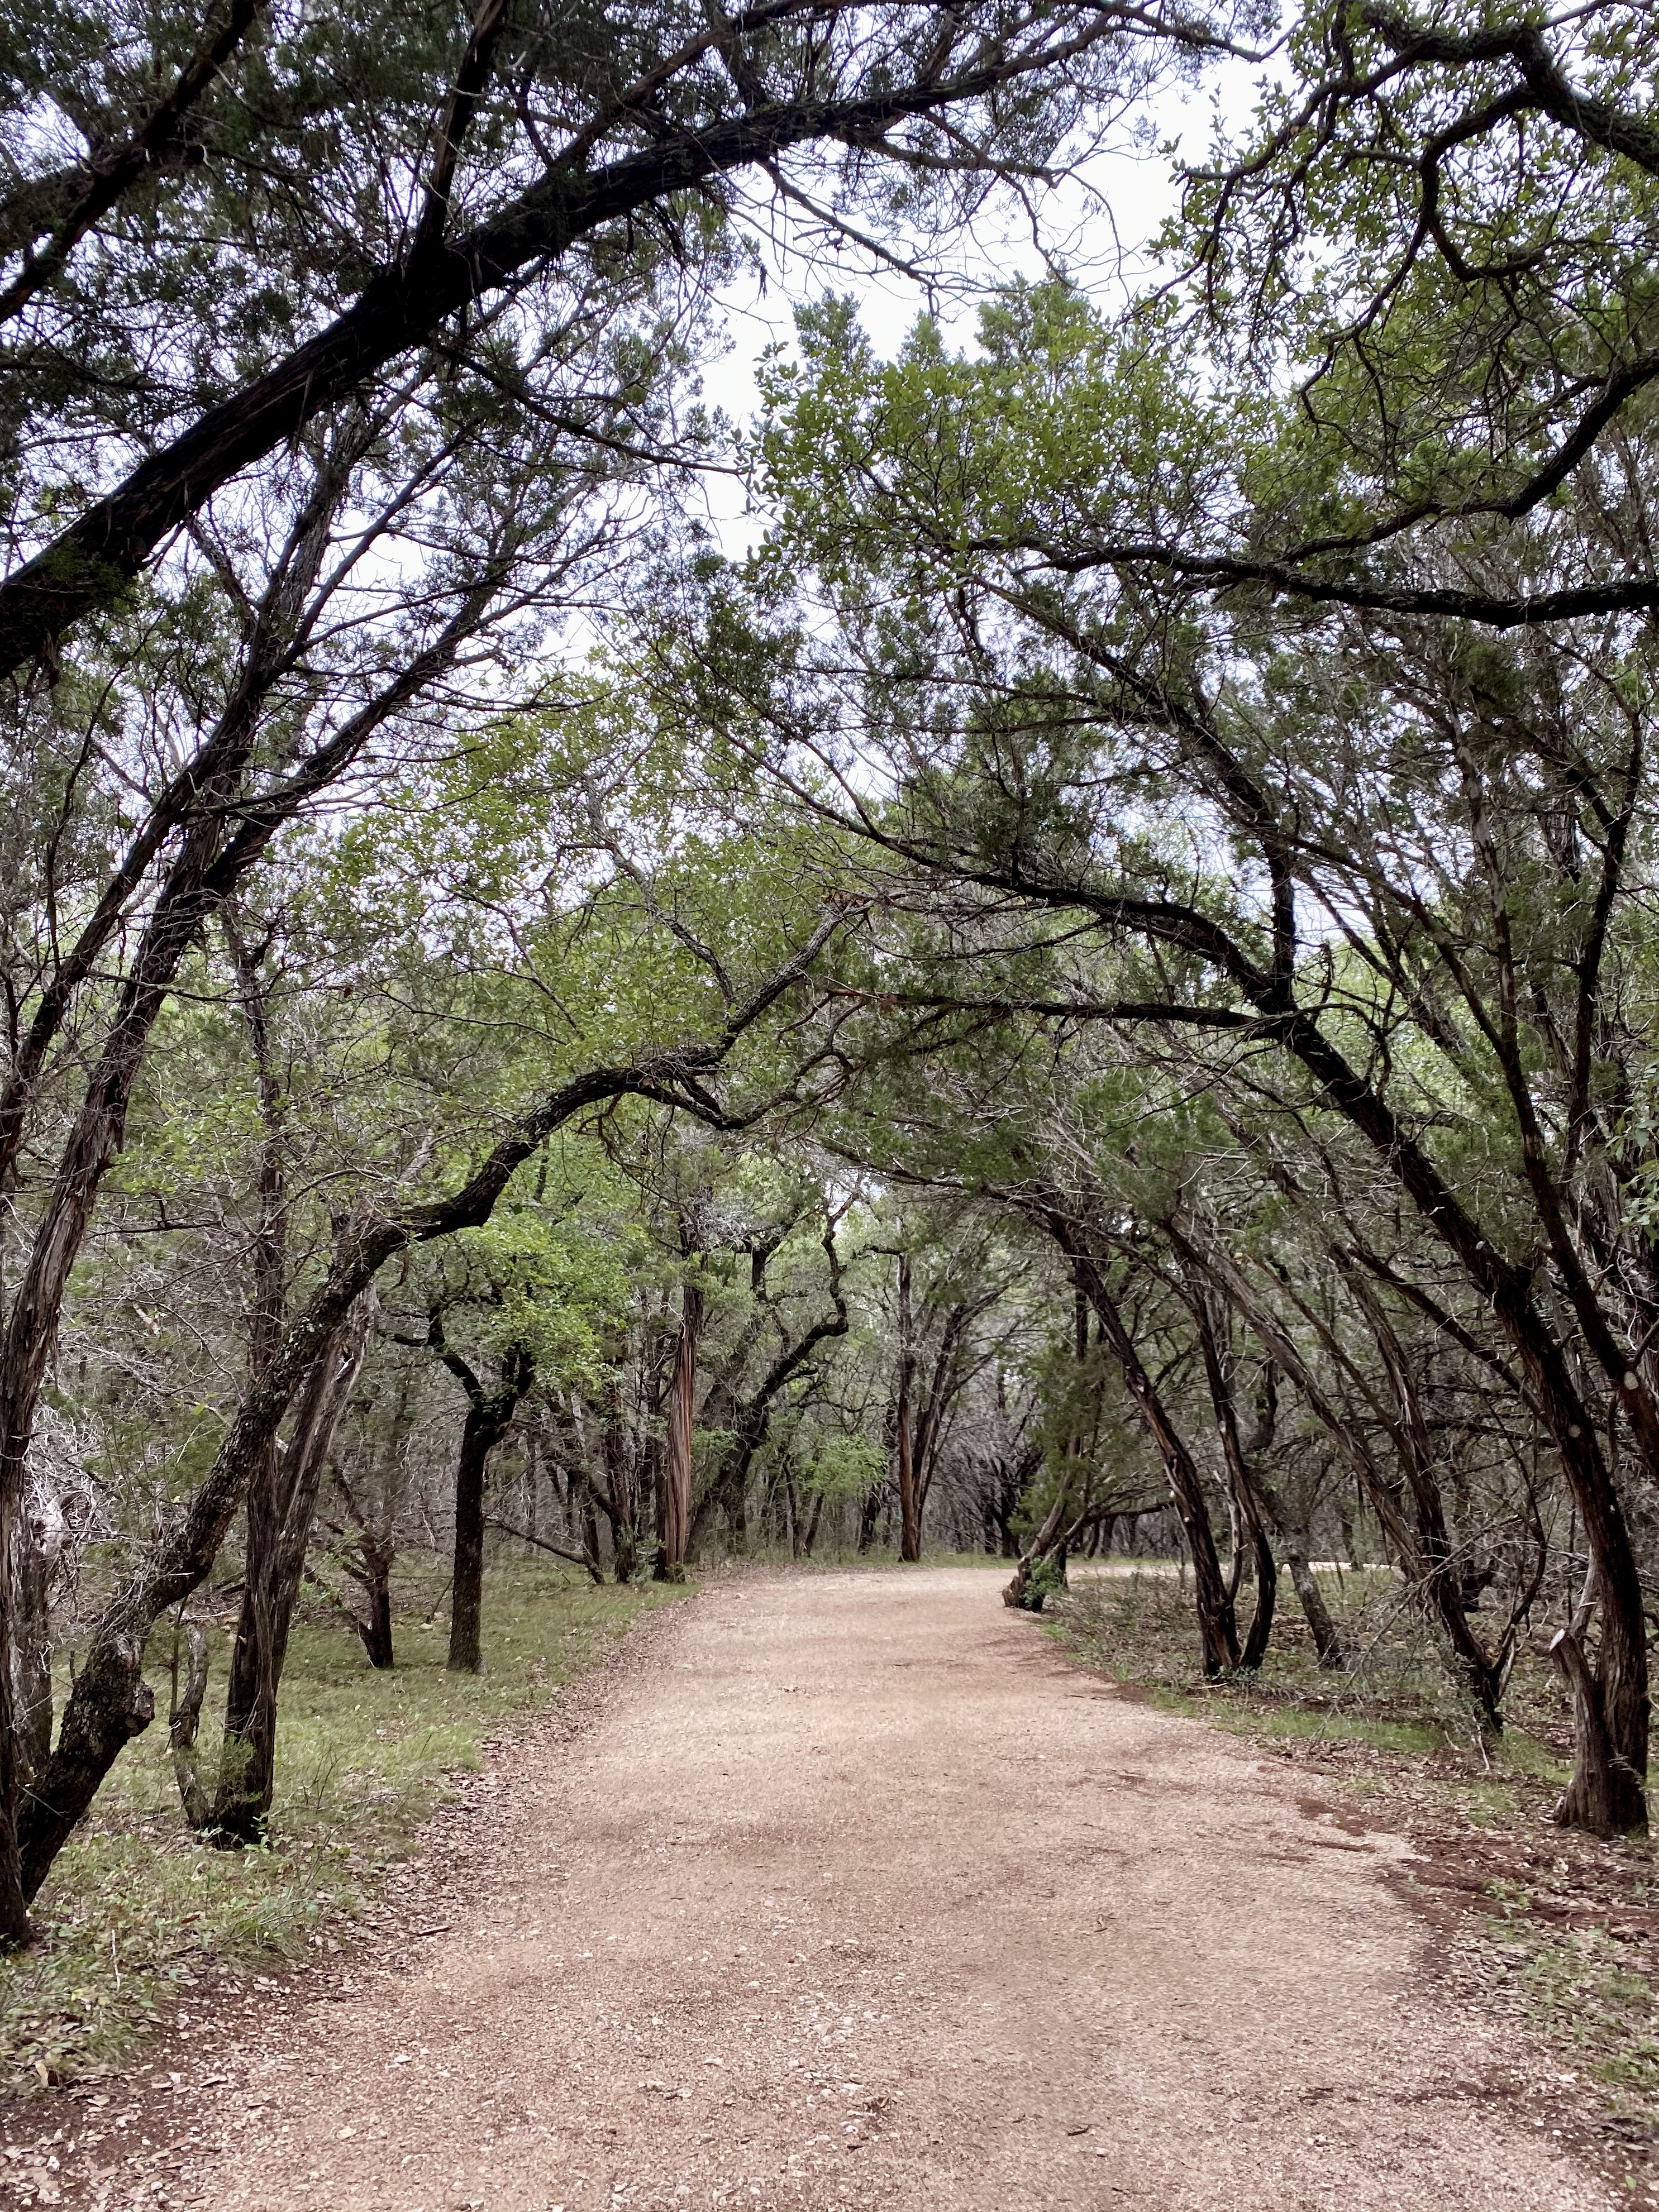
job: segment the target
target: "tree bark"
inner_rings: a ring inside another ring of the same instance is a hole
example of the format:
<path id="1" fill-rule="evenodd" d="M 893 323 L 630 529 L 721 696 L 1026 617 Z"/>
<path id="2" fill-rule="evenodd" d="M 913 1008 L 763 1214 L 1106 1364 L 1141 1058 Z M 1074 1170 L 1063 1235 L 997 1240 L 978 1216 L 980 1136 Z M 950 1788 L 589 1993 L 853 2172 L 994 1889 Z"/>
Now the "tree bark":
<path id="1" fill-rule="evenodd" d="M 668 1401 L 666 1430 L 661 1473 L 661 1506 L 656 1579 L 672 1582 L 684 1581 L 691 1524 L 693 1474 L 693 1437 L 698 1353 L 704 1315 L 704 1300 L 701 1285 L 689 1279 L 682 1287 L 682 1313 Z"/>
<path id="2" fill-rule="evenodd" d="M 353 1627 L 363 1643 L 370 1666 L 380 1672 L 395 1667 L 390 1578 L 397 1554 L 396 1532 L 401 1492 L 397 1475 L 404 1464 L 408 1434 L 412 1423 L 410 1381 L 404 1377 L 391 1423 L 386 1458 L 388 1478 L 377 1501 L 360 1498 L 337 1462 L 333 1468 L 334 1486 L 343 1503 L 354 1534 L 342 1560 L 343 1571 L 362 1592 L 364 1611 L 349 1614 Z M 329 1524 L 336 1534 L 346 1533 L 336 1523 Z"/>
<path id="3" fill-rule="evenodd" d="M 233 1659 L 212 1825 L 215 1840 L 233 1847 L 256 1843 L 263 1838 L 274 1790 L 278 1692 L 325 1462 L 336 1426 L 361 1371 L 374 1310 L 372 1296 L 363 1294 L 323 1348 L 302 1395 L 292 1437 L 280 1462 L 275 1494 L 267 1499 L 256 1551 L 251 1518 L 241 1612 Z"/>
<path id="4" fill-rule="evenodd" d="M 631 1581 L 638 1565 L 637 1489 L 630 1464 L 630 1442 L 614 1389 L 602 1446 L 607 1486 L 602 1491 L 592 1484 L 593 1495 L 606 1516 L 611 1535 L 613 1579 L 621 1586 Z"/>
<path id="5" fill-rule="evenodd" d="M 1326 1607 L 1305 1549 L 1305 1535 L 1298 1534 L 1285 1540 L 1285 1562 L 1314 1642 L 1316 1657 L 1322 1668 L 1340 1669 L 1346 1665 L 1347 1653 L 1343 1641 Z"/>
<path id="6" fill-rule="evenodd" d="M 176 1679 L 177 1651 L 174 1656 L 174 1695 L 169 1717 L 169 1744 L 181 1802 L 187 1820 L 198 1832 L 207 1828 L 212 1821 L 212 1806 L 201 1778 L 198 1746 L 199 1720 L 209 1679 L 209 1645 L 206 1632 L 199 1622 L 192 1620 L 186 1624 L 188 1669 L 183 1693 L 179 1693 Z"/>
<path id="7" fill-rule="evenodd" d="M 1040 1215 L 1072 1267 L 1075 1281 L 1095 1312 L 1102 1336 L 1116 1358 L 1137 1411 L 1164 1463 L 1194 1567 L 1195 1605 L 1204 1674 L 1210 1678 L 1237 1670 L 1240 1659 L 1236 1619 L 1218 1555 L 1196 1465 L 1144 1366 L 1096 1261 L 1085 1249 L 1076 1226 L 1065 1212 L 1045 1200 Z"/>
<path id="8" fill-rule="evenodd" d="M 20 1746 L 20 1762 L 25 1783 L 45 1765 L 51 1753 L 53 1714 L 50 1593 L 52 1573 L 62 1540 L 62 1512 L 37 1481 L 17 1521 L 15 1554 L 12 1564 L 15 1619 L 11 1660 Z"/>
<path id="9" fill-rule="evenodd" d="M 377 1549 L 364 1553 L 362 1581 L 367 1607 L 366 1617 L 356 1624 L 370 1667 L 378 1671 L 392 1671 L 395 1665 L 389 1560 Z"/>
<path id="10" fill-rule="evenodd" d="M 1032 1564 L 1046 1555 L 1068 1519 L 1069 1493 L 1063 1486 L 1027 1547 L 1018 1554 L 1015 1573 L 1002 1591 L 1004 1605 L 1014 1609 L 1041 1611 L 1044 1601 L 1042 1590 L 1030 1597 Z"/>
<path id="11" fill-rule="evenodd" d="M 455 1484 L 451 1626 L 447 1662 L 449 1670 L 477 1673 L 482 1666 L 481 1632 L 484 1536 L 484 1475 L 487 1459 L 502 1428 L 488 1408 L 474 1404 L 466 1414 L 458 1461 Z"/>
<path id="12" fill-rule="evenodd" d="M 446 1365 L 462 1381 L 470 1400 L 458 1457 L 455 1487 L 451 1629 L 447 1664 L 451 1671 L 477 1673 L 482 1669 L 482 1611 L 485 1527 L 484 1495 L 487 1465 L 490 1454 L 510 1426 L 520 1403 L 535 1382 L 534 1362 L 524 1346 L 512 1346 L 503 1358 L 499 1386 L 487 1392 L 466 1363 L 443 1346 L 440 1322 L 434 1316 L 434 1337 Z"/>
<path id="13" fill-rule="evenodd" d="M 1607 1733 L 1600 1688 L 1584 1653 L 1579 1634 L 1571 1625 L 1558 1632 L 1550 1646 L 1551 1654 L 1572 1693 L 1575 1716 L 1575 1741 L 1579 1748 L 1572 1777 L 1553 1816 L 1559 1825 L 1583 1828 L 1600 1836 L 1609 1837 L 1620 1824 L 1618 1817 L 1623 1792 L 1617 1770 L 1620 1757 Z"/>

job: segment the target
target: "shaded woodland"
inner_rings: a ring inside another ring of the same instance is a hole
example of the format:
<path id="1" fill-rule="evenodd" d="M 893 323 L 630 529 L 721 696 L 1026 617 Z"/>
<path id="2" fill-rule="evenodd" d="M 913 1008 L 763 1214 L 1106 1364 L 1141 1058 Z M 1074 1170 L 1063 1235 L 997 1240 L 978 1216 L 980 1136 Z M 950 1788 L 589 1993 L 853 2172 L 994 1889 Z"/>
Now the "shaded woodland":
<path id="1" fill-rule="evenodd" d="M 96 9 L 27 0 L 0 33 L 0 453 L 5 518 L 0 896 L 0 1938 L 27 1941 L 30 1903 L 134 1735 L 169 1730 L 184 1821 L 228 1850 L 267 1834 L 286 1650 L 301 1613 L 349 1620 L 369 1669 L 397 1667 L 399 1559 L 441 1558 L 452 1668 L 489 1666 L 492 1565 L 551 1557 L 605 1584 L 726 1559 L 1006 1559 L 1010 1602 L 1039 1607 L 1079 1558 L 1177 1559 L 1206 1674 L 1254 1671 L 1293 1608 L 1324 1668 L 1352 1661 L 1313 1567 L 1361 1559 L 1395 1575 L 1480 1738 L 1499 1735 L 1518 1655 L 1550 1655 L 1575 1747 L 1558 1819 L 1603 1835 L 1647 1824 L 1650 1606 L 1659 1581 L 1659 799 L 1654 782 L 1655 24 L 1635 5 L 1577 11 L 1091 5 L 558 9 L 525 0 Z M 1002 282 L 986 226 L 1034 222 L 1091 170 L 1218 76 L 1242 92 L 1143 269 L 1105 283 L 1057 258 Z M 765 356 L 757 421 L 728 422 L 702 392 L 734 287 L 769 253 L 794 289 L 796 342 Z M 853 280 L 876 266 L 944 285 L 889 356 L 865 333 Z M 708 484 L 741 483 L 754 539 L 740 556 L 710 526 Z"/>

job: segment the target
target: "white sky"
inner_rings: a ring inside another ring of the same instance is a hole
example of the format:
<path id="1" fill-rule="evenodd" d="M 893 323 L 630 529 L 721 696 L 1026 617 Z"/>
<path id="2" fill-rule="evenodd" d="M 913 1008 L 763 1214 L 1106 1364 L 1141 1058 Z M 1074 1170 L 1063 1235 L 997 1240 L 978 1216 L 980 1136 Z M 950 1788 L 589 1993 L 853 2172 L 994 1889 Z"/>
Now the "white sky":
<path id="1" fill-rule="evenodd" d="M 921 286 L 849 249 L 834 257 L 817 246 L 811 252 L 769 254 L 764 283 L 750 276 L 729 287 L 724 300 L 732 350 L 703 371 L 703 398 L 745 428 L 758 409 L 756 368 L 767 347 L 781 343 L 793 349 L 795 306 L 829 293 L 857 296 L 863 325 L 878 354 L 890 358 L 927 301 Z M 1036 203 L 1045 249 L 1104 304 L 1121 301 L 1150 269 L 1149 246 L 1178 201 L 1170 155 L 1159 149 L 1096 154 L 1078 178 L 1042 194 Z M 933 298 L 934 311 L 961 343 L 971 337 L 979 293 L 1015 276 L 1041 276 L 1044 263 L 1024 210 L 1001 226 L 982 222 L 958 258 L 951 288 Z M 1171 88 L 1140 111 L 1164 142 L 1175 142 L 1185 160 L 1195 162 L 1207 152 L 1218 106 L 1234 129 L 1243 126 L 1255 101 L 1261 72 L 1251 65 L 1216 66 L 1197 86 Z M 763 518 L 745 514 L 743 489 L 730 477 L 706 478 L 710 517 L 724 550 L 736 557 L 748 549 L 763 526 Z"/>

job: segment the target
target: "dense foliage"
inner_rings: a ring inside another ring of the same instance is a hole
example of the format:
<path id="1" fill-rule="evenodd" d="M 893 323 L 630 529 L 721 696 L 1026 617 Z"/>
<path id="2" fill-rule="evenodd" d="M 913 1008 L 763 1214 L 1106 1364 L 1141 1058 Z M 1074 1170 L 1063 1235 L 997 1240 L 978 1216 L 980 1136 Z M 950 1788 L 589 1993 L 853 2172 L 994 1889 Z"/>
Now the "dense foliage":
<path id="1" fill-rule="evenodd" d="M 216 9 L 23 8 L 0 33 L 0 447 L 9 553 L 1 890 L 0 1934 L 25 1935 L 27 1902 L 154 1703 L 145 1644 L 170 1623 L 173 1748 L 185 1817 L 228 1845 L 266 1832 L 284 1657 L 297 1607 L 344 1613 L 376 1668 L 396 1665 L 398 1556 L 447 1555 L 452 1668 L 488 1663 L 489 1560 L 527 1549 L 623 1582 L 722 1553 L 987 1549 L 1012 1562 L 1011 1602 L 1040 1606 L 1080 1550 L 1180 1550 L 1210 1674 L 1259 1667 L 1288 1574 L 1323 1665 L 1347 1663 L 1311 1563 L 1366 1550 L 1401 1577 L 1479 1730 L 1499 1731 L 1516 1654 L 1549 1638 L 1577 1745 L 1561 1818 L 1604 1832 L 1646 1820 L 1647 1591 L 1659 1575 L 1659 1121 L 1653 907 L 1654 26 L 1609 0 L 1552 27 L 1517 12 L 1310 5 L 1273 50 L 1250 123 L 1187 173 L 1152 283 L 1109 307 L 1066 275 L 986 287 L 970 338 L 923 316 L 890 361 L 817 275 L 751 427 L 708 412 L 696 384 L 732 273 L 786 216 L 815 245 L 927 267 L 1013 193 L 1031 208 L 1159 88 L 1270 35 L 1260 14 L 1103 5 L 579 9 L 226 3 Z M 740 467 L 765 527 L 751 556 L 723 559 L 697 513 L 700 471 Z M 213 1615 L 237 1616 L 216 1774 L 198 1753 Z"/>

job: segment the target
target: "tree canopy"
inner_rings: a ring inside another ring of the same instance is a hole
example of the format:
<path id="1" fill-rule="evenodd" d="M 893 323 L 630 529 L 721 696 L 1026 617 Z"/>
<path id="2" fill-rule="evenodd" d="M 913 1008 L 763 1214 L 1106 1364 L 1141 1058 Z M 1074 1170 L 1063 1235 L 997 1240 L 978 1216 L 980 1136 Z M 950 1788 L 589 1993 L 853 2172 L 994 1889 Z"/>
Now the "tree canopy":
<path id="1" fill-rule="evenodd" d="M 185 1815 L 225 1844 L 265 1832 L 284 1653 L 297 1607 L 343 1609 L 377 1668 L 395 1664 L 394 1568 L 416 1547 L 453 1554 L 451 1665 L 482 1664 L 489 1560 L 517 1544 L 624 1581 L 732 1550 L 988 1549 L 1011 1562 L 1010 1602 L 1041 1604 L 1079 1553 L 1133 1541 L 1191 1564 L 1200 1663 L 1214 1676 L 1261 1666 L 1287 1574 L 1323 1665 L 1349 1659 L 1312 1567 L 1356 1522 L 1400 1579 L 1479 1731 L 1499 1731 L 1517 1657 L 1548 1640 L 1577 1749 L 1559 1817 L 1605 1833 L 1646 1820 L 1648 1595 L 1659 1566 L 1659 1103 L 1653 915 L 1653 23 L 1606 0 L 1564 17 L 1317 4 L 1280 28 L 1254 7 L 762 5 L 744 11 L 222 3 L 216 9 L 23 8 L 0 33 L 0 447 L 7 514 L 0 1151 L 0 1934 L 19 1939 L 54 1856 L 155 1705 L 146 1639 L 228 1587 L 237 1616 L 217 1784 L 197 1771 L 193 1706 L 173 1716 Z M 1261 70 L 1255 109 L 1188 163 L 1150 276 L 1110 297 L 1056 254 L 1026 279 L 986 269 L 972 325 L 927 311 L 884 359 L 833 256 L 928 273 L 1014 207 L 1036 218 L 1102 146 L 1218 64 Z M 702 394 L 734 276 L 793 222 L 797 340 L 762 363 L 759 420 L 728 423 Z M 723 551 L 701 495 L 711 469 L 741 476 L 759 524 L 752 553 Z"/>

